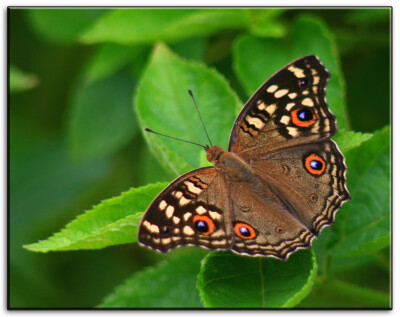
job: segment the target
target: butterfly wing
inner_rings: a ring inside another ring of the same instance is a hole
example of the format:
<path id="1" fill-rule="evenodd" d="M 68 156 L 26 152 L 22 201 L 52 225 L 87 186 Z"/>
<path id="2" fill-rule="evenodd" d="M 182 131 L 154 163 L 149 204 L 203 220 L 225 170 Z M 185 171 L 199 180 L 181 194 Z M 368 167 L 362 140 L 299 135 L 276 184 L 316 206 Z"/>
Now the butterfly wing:
<path id="1" fill-rule="evenodd" d="M 319 233 L 324 226 L 331 225 L 334 221 L 335 213 L 345 201 L 350 200 L 350 195 L 346 187 L 346 168 L 344 158 L 334 141 L 329 140 L 321 142 L 313 143 L 284 149 L 258 158 L 252 162 L 252 168 L 266 186 L 279 198 L 289 211 L 293 215 L 307 228 L 315 234 Z"/>
<path id="2" fill-rule="evenodd" d="M 213 166 L 194 170 L 178 178 L 159 194 L 148 208 L 140 224 L 138 232 L 138 240 L 141 244 L 162 252 L 184 245 L 200 245 L 210 249 L 223 249 L 230 248 L 233 242 L 231 219 L 229 212 L 228 192 L 223 180 Z"/>
<path id="3" fill-rule="evenodd" d="M 264 188 L 264 193 L 256 192 L 251 188 L 240 183 L 230 184 L 231 201 L 230 202 L 231 206 L 234 236 L 235 241 L 232 250 L 239 253 L 253 256 L 258 255 L 275 257 L 285 261 L 290 254 L 299 248 L 305 248 L 310 247 L 314 234 L 307 228 L 293 215 L 289 211 L 280 199 L 267 187 Z"/>
<path id="4" fill-rule="evenodd" d="M 329 76 L 328 72 L 316 56 L 312 55 L 296 60 L 280 70 L 264 83 L 245 105 L 235 122 L 230 137 L 229 151 L 241 153 L 251 157 L 291 146 L 308 143 L 332 137 L 336 132 L 336 119 L 327 106 L 325 99 L 325 89 Z"/>
<path id="5" fill-rule="evenodd" d="M 258 182 L 263 185 L 230 184 L 231 209 L 235 239 L 233 251 L 253 255 L 268 255 L 284 259 L 298 248 L 309 247 L 314 236 L 318 234 L 324 226 L 332 224 L 336 212 L 344 202 L 350 199 L 346 186 L 344 158 L 334 142 L 330 139 L 336 132 L 336 119 L 329 109 L 325 99 L 325 89 L 329 76 L 328 72 L 316 56 L 305 56 L 287 65 L 265 82 L 247 103 L 235 122 L 231 134 L 229 150 L 236 153 L 250 164 Z"/>
<path id="6" fill-rule="evenodd" d="M 260 255 L 273 256 L 284 260 L 297 249 L 310 247 L 312 239 L 319 234 L 323 227 L 333 223 L 335 214 L 344 202 L 351 199 L 346 187 L 345 173 L 346 169 L 343 157 L 332 139 L 322 142 L 312 143 L 281 150 L 254 160 L 251 166 L 261 183 L 263 190 L 259 187 L 236 183 L 230 184 L 231 205 L 233 226 L 235 236 L 234 251 L 251 255 Z"/>

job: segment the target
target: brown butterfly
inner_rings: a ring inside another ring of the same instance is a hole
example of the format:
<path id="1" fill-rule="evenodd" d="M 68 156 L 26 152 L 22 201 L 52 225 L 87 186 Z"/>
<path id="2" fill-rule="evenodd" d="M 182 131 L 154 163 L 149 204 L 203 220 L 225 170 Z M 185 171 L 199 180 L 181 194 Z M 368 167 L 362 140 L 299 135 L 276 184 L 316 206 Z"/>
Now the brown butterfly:
<path id="1" fill-rule="evenodd" d="M 298 59 L 281 69 L 262 85 L 246 104 L 233 125 L 228 152 L 218 146 L 205 147 L 208 159 L 215 166 L 196 169 L 179 177 L 158 195 L 148 208 L 141 222 L 138 233 L 138 239 L 141 244 L 162 252 L 184 245 L 202 246 L 212 250 L 231 249 L 236 252 L 251 255 L 271 256 L 284 260 L 297 249 L 310 247 L 313 239 L 321 232 L 322 228 L 333 223 L 336 211 L 350 198 L 346 185 L 346 169 L 345 160 L 335 142 L 331 140 L 337 131 L 335 116 L 331 113 L 325 99 L 325 89 L 330 74 L 316 56 L 311 55 Z"/>

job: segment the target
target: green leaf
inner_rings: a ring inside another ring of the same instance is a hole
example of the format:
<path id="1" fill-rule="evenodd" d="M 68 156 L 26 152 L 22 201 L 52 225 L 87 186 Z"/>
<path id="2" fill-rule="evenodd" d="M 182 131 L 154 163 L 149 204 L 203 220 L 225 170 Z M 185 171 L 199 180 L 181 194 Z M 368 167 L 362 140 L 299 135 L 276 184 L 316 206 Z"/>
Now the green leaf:
<path id="1" fill-rule="evenodd" d="M 172 46 L 172 50 L 176 53 L 181 57 L 187 59 L 201 61 L 203 60 L 204 54 L 206 47 L 206 40 L 207 39 L 198 37 L 199 38 L 191 38 L 187 39 L 175 44 Z"/>
<path id="2" fill-rule="evenodd" d="M 25 232 L 33 227 L 36 231 L 43 225 L 43 219 L 50 223 L 62 216 L 61 212 L 80 197 L 87 188 L 102 179 L 109 169 L 109 162 L 104 159 L 78 162 L 71 160 L 65 148 L 64 139 L 58 135 L 38 135 L 25 119 L 19 122 L 14 115 L 10 120 L 10 225 L 19 229 L 10 233 L 19 238 L 21 234 L 19 230 Z"/>
<path id="3" fill-rule="evenodd" d="M 197 275 L 200 269 L 200 263 L 203 257 L 207 254 L 206 251 L 196 250 L 194 252 L 165 261 L 159 263 L 155 266 L 146 269 L 135 274 L 121 285 L 117 287 L 115 291 L 104 299 L 100 307 L 109 308 L 192 308 L 203 307 L 196 286 L 196 281 Z"/>
<path id="4" fill-rule="evenodd" d="M 74 41 L 77 38 L 92 24 L 100 17 L 108 12 L 110 10 L 100 9 L 67 9 L 63 8 L 61 9 L 36 9 L 28 11 L 28 16 L 30 21 L 37 33 L 47 40 L 56 43 L 67 44 Z"/>
<path id="5" fill-rule="evenodd" d="M 141 151 L 138 154 L 138 160 L 136 164 L 136 168 L 137 170 L 135 178 L 138 184 L 144 184 L 167 181 L 169 182 L 174 179 L 168 174 L 150 151 L 148 146 L 144 145 L 144 140 L 141 140 L 143 143 L 140 144 Z"/>
<path id="6" fill-rule="evenodd" d="M 234 48 L 234 67 L 236 73 L 249 96 L 253 94 L 263 83 L 277 71 L 292 61 L 306 55 L 317 55 L 329 71 L 331 75 L 326 91 L 328 104 L 337 118 L 338 126 L 339 129 L 346 129 L 349 124 L 347 120 L 346 113 L 344 95 L 344 83 L 343 76 L 340 70 L 339 60 L 335 43 L 332 35 L 325 24 L 319 19 L 307 16 L 303 16 L 294 23 L 290 37 L 281 40 L 275 39 L 261 39 L 249 35 L 245 35 L 238 39 Z"/>
<path id="7" fill-rule="evenodd" d="M 121 71 L 109 77 L 91 84 L 83 83 L 79 88 L 72 102 L 71 117 L 68 128 L 68 139 L 73 155 L 79 159 L 106 156 L 118 150 L 129 142 L 137 131 L 135 116 L 132 110 L 132 96 L 134 85 L 133 79 L 129 72 L 125 71 Z"/>
<path id="8" fill-rule="evenodd" d="M 27 74 L 23 72 L 14 65 L 11 64 L 9 70 L 9 81 L 10 79 L 9 85 L 9 89 L 10 93 L 13 93 L 28 90 L 37 86 L 39 81 L 37 77 L 37 76 L 31 74 Z"/>
<path id="9" fill-rule="evenodd" d="M 138 55 L 142 53 L 145 49 L 144 47 L 136 46 L 127 46 L 111 43 L 106 43 L 101 45 L 97 52 L 92 58 L 87 68 L 84 76 L 86 81 L 89 83 L 92 83 L 112 75 L 117 71 L 127 64 L 131 61 L 136 59 Z"/>
<path id="10" fill-rule="evenodd" d="M 101 19 L 82 36 L 81 40 L 86 43 L 109 42 L 124 44 L 148 44 L 160 41 L 172 43 L 191 37 L 210 35 L 222 29 L 237 28 L 243 27 L 248 23 L 247 16 L 243 10 L 225 9 L 131 9 L 118 9 L 112 11 Z"/>
<path id="11" fill-rule="evenodd" d="M 373 135 L 374 134 L 369 133 L 365 133 L 357 132 L 352 131 L 340 130 L 334 138 L 342 152 L 346 152 L 354 148 L 359 146 L 364 142 L 370 139 Z"/>
<path id="12" fill-rule="evenodd" d="M 249 29 L 250 33 L 256 36 L 263 37 L 283 37 L 286 33 L 286 29 L 284 24 L 282 20 L 278 18 L 286 11 L 283 9 L 253 9 L 248 11 L 250 16 Z"/>
<path id="13" fill-rule="evenodd" d="M 266 308 L 293 307 L 301 301 L 310 291 L 317 273 L 317 268 L 314 253 L 310 250 L 295 252 L 285 263 L 279 260 L 266 258 L 253 258 L 235 255 L 230 252 L 218 252 L 210 253 L 203 261 L 197 284 L 202 299 L 206 307 L 223 308 Z"/>
<path id="14" fill-rule="evenodd" d="M 375 133 L 369 140 L 367 140 L 358 147 L 351 150 L 346 154 L 346 161 L 348 168 L 347 176 L 348 180 L 348 188 L 352 197 L 352 201 L 344 205 L 342 209 L 337 215 L 335 227 L 340 231 L 340 238 L 330 251 L 333 256 L 354 256 L 362 255 L 374 252 L 386 246 L 390 243 L 390 129 L 387 127 Z"/>
<path id="15" fill-rule="evenodd" d="M 373 9 L 373 8 L 349 10 L 347 16 L 346 14 L 346 19 L 348 23 L 356 24 L 359 28 L 361 24 L 362 25 L 373 25 L 383 21 L 390 21 L 391 8 L 387 7 L 388 8 L 381 8 Z"/>
<path id="16" fill-rule="evenodd" d="M 137 241 L 137 228 L 143 213 L 156 195 L 168 185 L 168 183 L 159 183 L 137 188 L 133 188 L 117 197 L 106 200 L 91 209 L 80 215 L 59 232 L 45 240 L 24 246 L 27 250 L 38 252 L 61 251 L 87 249 L 97 249 L 112 245 L 127 243 L 132 243 Z"/>
<path id="17" fill-rule="evenodd" d="M 197 114 L 193 101 L 186 90 L 191 89 L 195 97 L 212 142 L 227 148 L 230 132 L 237 113 L 241 106 L 240 100 L 230 88 L 225 79 L 214 70 L 210 69 L 199 63 L 186 61 L 173 54 L 166 46 L 160 44 L 155 47 L 148 66 L 145 71 L 135 97 L 135 103 L 139 121 L 142 127 L 147 127 L 167 135 L 178 137 L 205 145 L 208 142 Z M 152 151 L 167 171 L 176 176 L 199 166 L 200 151 L 205 151 L 198 147 L 167 138 L 145 133 L 145 137 Z"/>

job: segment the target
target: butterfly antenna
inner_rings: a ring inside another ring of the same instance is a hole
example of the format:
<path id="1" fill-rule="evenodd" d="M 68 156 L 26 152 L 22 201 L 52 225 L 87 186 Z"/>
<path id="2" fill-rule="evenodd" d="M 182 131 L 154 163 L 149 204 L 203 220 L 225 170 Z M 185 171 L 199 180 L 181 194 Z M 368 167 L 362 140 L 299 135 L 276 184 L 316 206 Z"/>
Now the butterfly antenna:
<path id="1" fill-rule="evenodd" d="M 144 128 L 145 131 L 148 132 L 152 133 L 169 138 L 173 139 L 187 143 L 193 144 L 201 147 L 206 150 L 207 150 L 208 147 L 197 143 L 181 139 L 166 135 L 159 133 L 147 128 Z"/>
<path id="2" fill-rule="evenodd" d="M 205 125 L 203 121 L 200 113 L 196 102 L 194 98 L 194 96 L 191 90 L 188 90 L 189 93 L 192 98 L 194 103 L 200 119 L 203 126 L 204 130 L 209 142 L 210 142 L 211 146 L 213 146 L 212 142 L 211 141 L 207 132 Z"/>

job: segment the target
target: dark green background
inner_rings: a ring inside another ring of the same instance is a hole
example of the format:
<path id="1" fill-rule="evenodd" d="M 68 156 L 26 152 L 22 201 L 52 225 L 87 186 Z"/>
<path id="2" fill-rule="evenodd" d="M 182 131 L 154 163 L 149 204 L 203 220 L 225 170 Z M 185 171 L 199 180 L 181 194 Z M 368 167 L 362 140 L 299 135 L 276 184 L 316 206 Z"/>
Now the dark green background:
<path id="1" fill-rule="evenodd" d="M 77 11 L 73 24 L 61 14 L 54 21 L 54 30 L 46 30 L 42 20 L 31 14 L 32 9 L 9 9 L 9 62 L 25 73 L 34 74 L 37 81 L 33 88 L 21 91 L 13 90 L 9 97 L 9 171 L 9 305 L 13 308 L 36 307 L 91 307 L 99 304 L 102 298 L 134 272 L 159 260 L 160 256 L 143 250 L 136 245 L 123 245 L 95 251 L 81 251 L 38 254 L 25 250 L 21 246 L 47 237 L 60 229 L 73 218 L 103 199 L 118 195 L 129 188 L 155 181 L 171 180 L 150 154 L 139 130 L 132 108 L 132 98 L 135 86 L 152 45 L 143 45 L 139 51 L 126 52 L 128 56 L 136 54 L 133 62 L 124 66 L 114 75 L 82 93 L 83 75 L 100 45 L 85 45 L 76 40 L 75 35 L 91 21 L 101 17 L 106 10 Z M 390 53 L 390 9 L 360 10 L 327 9 L 315 10 L 285 10 L 278 19 L 285 27 L 290 27 L 296 17 L 307 12 L 323 19 L 335 36 L 346 88 L 346 102 L 352 131 L 372 132 L 390 123 Z M 118 143 L 109 141 L 106 149 L 100 147 L 90 152 L 83 146 L 71 146 L 72 109 L 80 102 L 91 100 L 95 106 L 106 98 L 120 109 L 122 124 Z M 234 40 L 247 31 L 239 29 L 227 29 L 201 39 L 179 41 L 169 46 L 179 54 L 205 62 L 223 74 L 244 101 L 246 94 L 233 73 L 231 48 Z M 368 276 L 358 283 L 367 284 L 372 277 L 378 289 L 388 290 L 389 273 L 378 265 L 368 264 L 357 268 L 359 277 L 364 271 Z M 322 294 L 328 305 L 335 301 L 338 307 L 346 304 L 346 296 L 329 299 L 329 294 Z M 352 276 L 355 272 L 343 270 L 342 276 Z M 115 94 L 111 98 L 107 92 L 111 89 Z M 304 301 L 313 306 L 312 298 Z M 277 69 L 285 65 L 276 65 Z"/>

